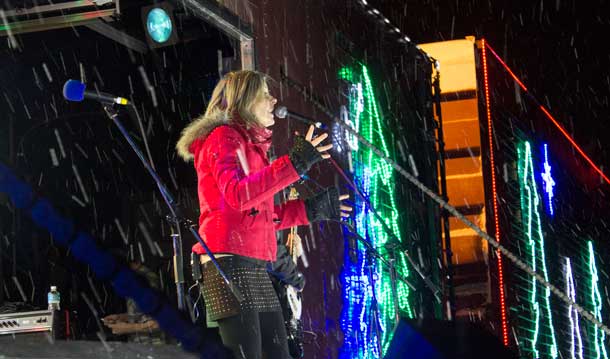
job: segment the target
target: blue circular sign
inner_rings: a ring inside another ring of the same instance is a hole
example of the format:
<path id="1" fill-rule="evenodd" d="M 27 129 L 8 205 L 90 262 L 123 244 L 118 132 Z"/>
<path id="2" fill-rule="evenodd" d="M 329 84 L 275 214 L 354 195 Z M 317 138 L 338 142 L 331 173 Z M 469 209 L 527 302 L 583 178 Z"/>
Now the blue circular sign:
<path id="1" fill-rule="evenodd" d="M 170 37 L 173 28 L 172 24 L 171 19 L 165 10 L 159 8 L 155 8 L 148 13 L 147 20 L 147 29 L 150 36 L 155 42 L 160 43 L 166 42 Z"/>

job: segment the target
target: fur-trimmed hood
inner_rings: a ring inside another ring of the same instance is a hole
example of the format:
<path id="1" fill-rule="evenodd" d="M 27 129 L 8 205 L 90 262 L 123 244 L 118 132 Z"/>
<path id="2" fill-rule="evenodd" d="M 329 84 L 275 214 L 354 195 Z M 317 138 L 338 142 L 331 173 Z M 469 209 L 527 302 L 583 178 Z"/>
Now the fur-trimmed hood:
<path id="1" fill-rule="evenodd" d="M 194 157 L 190 149 L 191 146 L 194 141 L 199 138 L 205 138 L 218 126 L 229 124 L 228 117 L 223 113 L 216 114 L 218 115 L 206 117 L 203 115 L 195 119 L 182 131 L 181 136 L 176 145 L 176 149 L 179 156 L 185 161 L 191 161 Z"/>
<path id="2" fill-rule="evenodd" d="M 193 160 L 194 156 L 191 147 L 194 141 L 199 138 L 204 139 L 216 128 L 223 125 L 229 125 L 242 134 L 249 142 L 258 145 L 266 154 L 271 144 L 272 130 L 262 127 L 248 127 L 244 125 L 237 114 L 231 119 L 226 115 L 222 113 L 215 116 L 211 116 L 207 117 L 203 116 L 197 118 L 182 131 L 182 135 L 176 145 L 176 149 L 180 157 L 187 161 Z"/>

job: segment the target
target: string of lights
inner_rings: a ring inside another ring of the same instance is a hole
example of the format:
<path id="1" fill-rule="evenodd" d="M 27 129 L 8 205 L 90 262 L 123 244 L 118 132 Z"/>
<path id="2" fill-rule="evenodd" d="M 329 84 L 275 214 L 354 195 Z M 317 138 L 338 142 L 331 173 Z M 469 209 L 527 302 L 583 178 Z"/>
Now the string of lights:
<path id="1" fill-rule="evenodd" d="M 490 169 L 492 184 L 492 197 L 495 237 L 499 244 L 501 239 L 497 199 L 498 198 L 496 184 L 496 168 L 494 154 L 493 132 L 491 114 L 488 76 L 487 61 L 485 46 L 483 46 L 482 53 L 483 60 L 485 104 L 487 124 L 487 130 L 490 159 Z M 505 346 L 509 345 L 508 336 L 508 321 L 505 294 L 503 266 L 502 253 L 496 253 L 497 258 L 498 276 L 498 288 L 500 300 L 500 307 L 502 334 L 502 339 Z M 485 44 L 484 38 L 481 43 Z"/>
<path id="2" fill-rule="evenodd" d="M 384 271 L 381 264 L 377 262 L 372 268 L 367 268 L 366 248 L 358 247 L 358 262 L 352 265 L 346 265 L 344 271 L 345 292 L 344 311 L 342 318 L 344 329 L 352 330 L 345 337 L 344 352 L 346 356 L 362 358 L 379 357 L 377 346 L 381 343 L 382 353 L 387 349 L 393 333 L 390 329 L 395 321 L 394 284 L 397 292 L 398 308 L 409 317 L 414 316 L 409 302 L 410 288 L 402 282 L 393 282 L 390 273 Z M 366 147 L 354 147 L 349 139 L 354 137 L 346 133 L 351 152 L 355 182 L 362 183 L 362 191 L 369 196 L 372 207 L 377 209 L 385 225 L 389 227 L 394 237 L 401 240 L 398 222 L 398 211 L 394 189 L 395 185 L 392 168 L 375 155 Z M 348 116 L 350 123 L 345 124 L 377 146 L 388 157 L 389 152 L 382 122 L 382 116 L 378 107 L 378 102 L 367 67 L 362 65 L 354 69 L 346 67 L 339 70 L 339 77 L 350 83 Z M 390 234 L 385 231 L 384 225 L 370 210 L 363 201 L 356 201 L 357 210 L 355 215 L 356 231 L 362 237 L 369 238 L 375 248 L 380 248 L 390 240 Z M 405 277 L 409 275 L 405 253 L 398 253 L 394 264 L 398 274 Z M 372 290 L 354 285 L 357 279 L 374 286 Z M 358 333 L 353 332 L 354 323 L 349 323 L 358 317 L 362 331 Z M 370 314 L 378 312 L 378 324 L 365 319 L 375 317 Z M 379 336 L 368 327 L 379 325 Z M 353 297 L 363 298 L 363 303 L 354 303 Z M 376 280 L 372 282 L 370 277 L 371 271 Z M 361 336 L 363 340 L 353 340 Z M 347 256 L 346 264 L 350 262 Z M 386 206 L 381 206 L 382 201 Z"/>
<path id="3" fill-rule="evenodd" d="M 546 261 L 544 237 L 542 229 L 542 223 L 539 211 L 540 200 L 535 180 L 531 147 L 530 143 L 526 141 L 518 145 L 518 170 L 520 189 L 522 222 L 525 228 L 526 242 L 529 248 L 527 259 L 533 271 L 537 271 L 539 264 L 545 281 L 548 281 L 548 273 Z M 535 278 L 531 277 L 531 286 L 529 290 L 529 302 L 530 312 L 533 316 L 534 328 L 531 332 L 530 343 L 534 358 L 539 358 L 541 347 L 548 351 L 542 355 L 546 357 L 557 358 L 558 354 L 550 302 L 550 287 L 540 287 L 541 293 L 537 292 L 539 285 Z M 550 346 L 538 341 L 543 337 L 550 337 Z"/>
<path id="4" fill-rule="evenodd" d="M 574 225 L 573 219 L 565 215 L 571 211 L 563 206 L 570 204 L 564 196 L 557 197 L 555 205 L 562 210 L 561 216 L 552 218 L 546 210 L 545 182 L 542 178 L 545 157 L 543 142 L 535 146 L 533 141 L 537 136 L 529 134 L 527 121 L 517 117 L 507 120 L 499 115 L 494 134 L 500 144 L 496 150 L 502 156 L 503 162 L 509 164 L 510 172 L 505 174 L 500 197 L 502 201 L 501 213 L 511 214 L 504 223 L 505 245 L 540 274 L 544 275 L 540 250 L 544 248 L 548 276 L 547 280 L 560 287 L 567 297 L 594 313 L 589 287 L 591 276 L 586 249 L 586 237 L 600 235 L 594 228 L 581 229 Z M 550 299 L 550 312 L 546 308 L 545 290 L 536 279 L 519 270 L 509 272 L 507 295 L 510 300 L 511 321 L 515 342 L 524 358 L 550 357 L 553 340 L 547 320 L 547 313 L 552 313 L 552 323 L 555 329 L 555 338 L 559 355 L 568 358 L 594 358 L 594 331 L 602 331 L 587 321 L 583 325 L 578 311 L 571 305 L 564 305 L 554 297 Z M 530 189 L 536 185 L 539 197 L 538 214 L 531 211 L 526 200 L 529 196 L 530 205 L 534 203 L 533 193 L 528 193 L 521 182 L 524 176 L 521 172 L 525 167 L 525 141 L 529 141 L 532 163 L 526 166 L 532 171 L 527 183 Z M 537 245 L 539 230 L 536 225 L 538 216 L 541 220 L 545 246 Z M 547 149 L 547 162 L 551 161 L 552 153 Z M 567 256 L 571 257 L 569 268 L 566 264 Z M 604 291 L 599 287 L 603 302 Z M 597 319 L 607 318 L 604 313 Z M 561 183 L 562 188 L 568 188 L 565 183 Z"/>
<path id="5" fill-rule="evenodd" d="M 595 259 L 595 255 L 592 241 L 588 241 L 587 244 L 588 254 L 589 270 L 591 277 L 591 281 L 589 299 L 592 305 L 595 318 L 600 321 L 602 320 L 602 301 L 599 289 L 599 278 Z M 593 334 L 593 340 L 596 359 L 609 359 L 605 345 L 605 332 L 594 327 L 592 328 Z"/>
<path id="6" fill-rule="evenodd" d="M 570 338 L 571 336 L 570 349 L 571 359 L 583 359 L 583 345 L 579 323 L 578 313 L 570 304 L 568 307 L 568 314 L 570 325 Z M 573 278 L 572 269 L 570 258 L 566 257 L 565 273 L 566 279 L 566 293 L 571 300 L 576 301 L 576 290 Z"/>
<path id="7" fill-rule="evenodd" d="M 548 147 L 545 143 L 543 147 L 544 157 L 544 162 L 543 164 L 544 172 L 541 173 L 541 177 L 544 183 L 544 191 L 547 197 L 547 202 L 549 214 L 552 216 L 554 215 L 553 202 L 554 193 L 553 189 L 556 184 L 552 176 L 551 170 L 552 170 L 548 160 Z"/>

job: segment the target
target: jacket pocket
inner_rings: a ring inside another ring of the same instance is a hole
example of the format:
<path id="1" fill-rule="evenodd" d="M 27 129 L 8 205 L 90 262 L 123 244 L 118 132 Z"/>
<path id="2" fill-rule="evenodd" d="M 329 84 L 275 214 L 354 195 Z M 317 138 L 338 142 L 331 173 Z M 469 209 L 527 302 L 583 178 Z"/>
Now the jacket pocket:
<path id="1" fill-rule="evenodd" d="M 249 210 L 243 211 L 242 213 L 240 225 L 245 229 L 249 229 L 253 227 L 254 227 L 260 213 L 256 208 L 252 208 Z"/>

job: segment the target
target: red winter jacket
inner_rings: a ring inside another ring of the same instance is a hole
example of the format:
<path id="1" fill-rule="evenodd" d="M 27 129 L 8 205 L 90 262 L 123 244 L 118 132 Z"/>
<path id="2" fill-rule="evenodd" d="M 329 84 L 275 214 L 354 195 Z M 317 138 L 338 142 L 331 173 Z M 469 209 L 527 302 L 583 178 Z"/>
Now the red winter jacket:
<path id="1" fill-rule="evenodd" d="M 198 178 L 198 193 L 200 206 L 199 233 L 213 253 L 230 253 L 274 262 L 276 258 L 277 243 L 275 231 L 297 225 L 308 224 L 304 203 L 300 200 L 289 201 L 281 205 L 274 205 L 274 194 L 300 179 L 287 154 L 270 163 L 266 154 L 269 147 L 271 130 L 247 130 L 239 125 L 221 125 L 212 130 L 209 135 L 197 138 L 191 145 L 189 149 L 194 156 L 194 163 Z M 192 249 L 199 254 L 206 254 L 198 242 Z"/>

